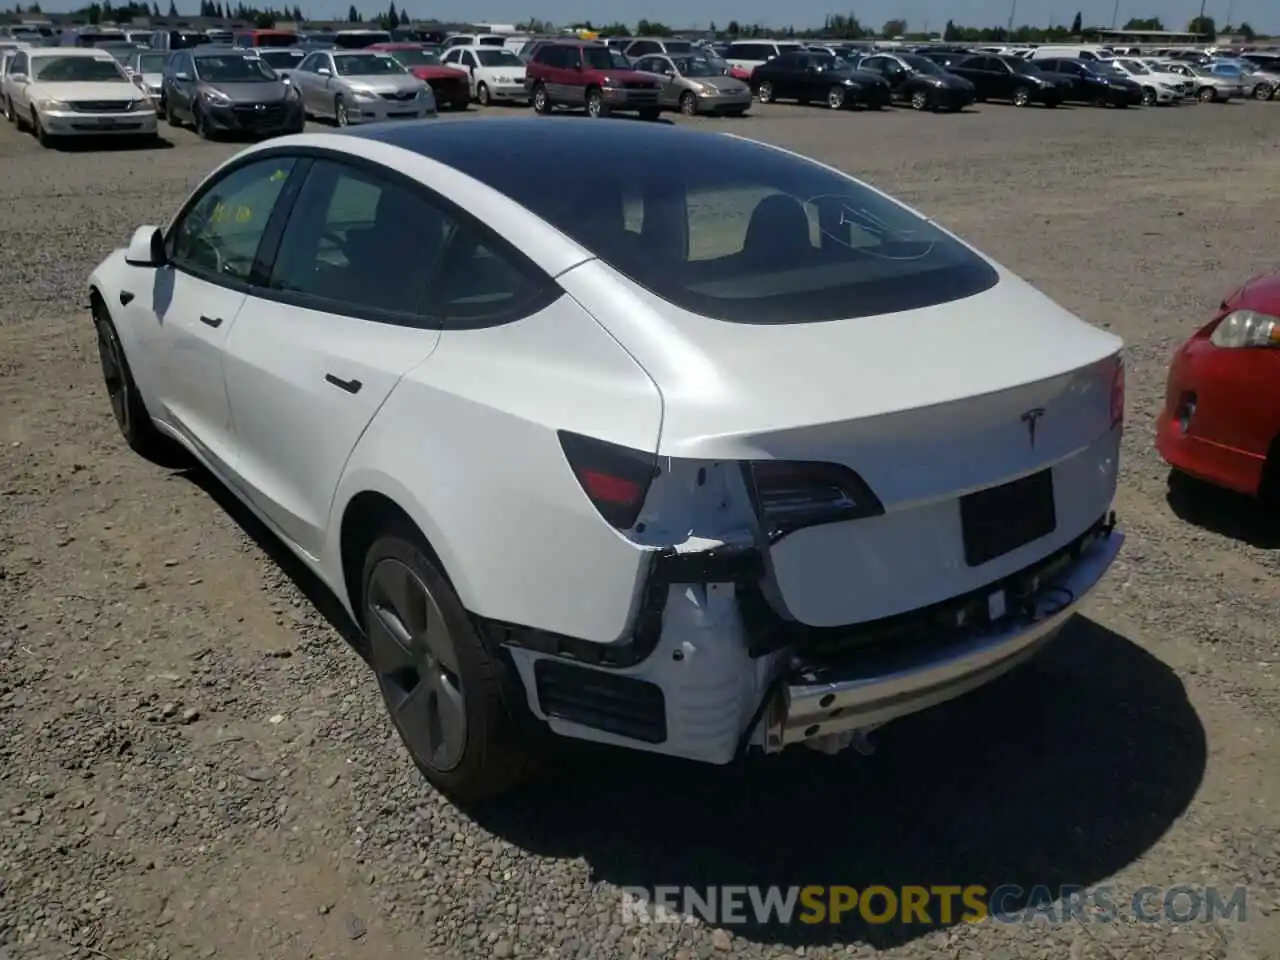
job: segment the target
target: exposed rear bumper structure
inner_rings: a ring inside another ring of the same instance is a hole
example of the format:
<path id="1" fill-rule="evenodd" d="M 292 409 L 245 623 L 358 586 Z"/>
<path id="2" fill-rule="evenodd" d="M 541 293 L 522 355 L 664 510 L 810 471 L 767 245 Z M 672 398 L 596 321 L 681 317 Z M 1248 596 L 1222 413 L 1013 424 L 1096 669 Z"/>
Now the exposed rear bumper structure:
<path id="1" fill-rule="evenodd" d="M 884 649 L 852 652 L 838 662 L 802 667 L 787 678 L 768 710 L 764 747 L 773 753 L 795 743 L 880 725 L 896 717 L 926 709 L 977 688 L 1030 658 L 1066 624 L 1086 595 L 1097 585 L 1119 552 L 1125 536 L 1117 530 L 1103 530 L 1062 572 L 1046 578 L 1019 607 L 987 628 L 974 628 L 962 641 L 953 636 L 945 646 L 903 644 Z M 1000 590 L 999 605 L 1008 602 Z"/>

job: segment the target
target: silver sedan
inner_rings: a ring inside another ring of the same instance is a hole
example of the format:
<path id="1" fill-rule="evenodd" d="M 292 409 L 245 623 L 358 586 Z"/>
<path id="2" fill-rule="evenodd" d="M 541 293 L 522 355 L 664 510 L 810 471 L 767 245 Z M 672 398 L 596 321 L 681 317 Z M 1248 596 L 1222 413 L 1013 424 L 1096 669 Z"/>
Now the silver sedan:
<path id="1" fill-rule="evenodd" d="M 633 69 L 658 75 L 664 79 L 659 99 L 660 105 L 667 109 L 676 109 L 688 116 L 707 113 L 741 116 L 751 106 L 752 92 L 748 84 L 719 72 L 705 57 L 651 55 L 639 59 L 632 64 Z"/>
<path id="2" fill-rule="evenodd" d="M 362 50 L 323 50 L 309 53 L 287 78 L 302 93 L 304 108 L 309 116 L 334 120 L 340 126 L 396 119 L 415 119 L 434 115 L 436 111 L 435 99 L 428 84 L 408 71 L 388 53 Z"/>

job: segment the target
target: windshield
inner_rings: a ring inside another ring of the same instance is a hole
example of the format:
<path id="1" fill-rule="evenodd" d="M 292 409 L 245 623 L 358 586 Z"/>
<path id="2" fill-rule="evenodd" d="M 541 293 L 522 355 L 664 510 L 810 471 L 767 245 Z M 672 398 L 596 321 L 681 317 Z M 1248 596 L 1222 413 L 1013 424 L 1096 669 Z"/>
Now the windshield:
<path id="1" fill-rule="evenodd" d="M 1219 62 L 1211 66 L 1212 71 L 1216 73 L 1232 75 L 1240 74 L 1242 72 L 1240 67 L 1234 63 L 1224 62 Z"/>
<path id="2" fill-rule="evenodd" d="M 232 55 L 222 56 L 201 56 L 194 59 L 197 76 L 203 80 L 216 83 L 235 83 L 268 82 L 278 79 L 276 75 L 258 56 Z"/>
<path id="3" fill-rule="evenodd" d="M 921 73 L 937 76 L 947 73 L 940 66 L 933 61 L 921 56 L 911 55 L 905 55 L 900 58 L 908 67 Z"/>
<path id="4" fill-rule="evenodd" d="M 334 57 L 338 76 L 359 76 L 392 75 L 405 73 L 404 67 L 388 54 L 355 54 Z"/>
<path id="5" fill-rule="evenodd" d="M 687 77 L 712 77 L 721 75 L 721 71 L 716 70 L 707 60 L 693 57 L 676 58 L 672 61 L 680 74 Z"/>
<path id="6" fill-rule="evenodd" d="M 98 49 L 103 50 L 109 53 L 119 62 L 126 63 L 129 59 L 138 49 L 138 45 L 132 44 L 123 44 L 117 45 L 113 44 L 111 45 L 99 45 Z"/>
<path id="7" fill-rule="evenodd" d="M 168 54 L 164 53 L 147 53 L 140 55 L 137 59 L 137 71 L 145 74 L 162 73 Z"/>
<path id="8" fill-rule="evenodd" d="M 582 51 L 584 65 L 590 69 L 606 70 L 619 68 L 613 58 L 614 52 L 605 47 L 583 46 Z"/>
<path id="9" fill-rule="evenodd" d="M 48 56 L 32 58 L 32 79 L 44 82 L 129 82 L 114 58 L 101 57 Z"/>
<path id="10" fill-rule="evenodd" d="M 297 35 L 290 33 L 282 33 L 260 32 L 253 36 L 252 45 L 258 47 L 272 47 L 277 48 L 290 47 L 296 45 L 298 41 Z"/>
<path id="11" fill-rule="evenodd" d="M 792 324 L 838 320 L 918 309 L 972 296 L 994 286 L 1000 278 L 985 260 L 917 214 L 840 173 L 761 144 L 673 127 L 666 135 L 649 125 L 624 124 L 604 135 L 592 124 L 534 124 L 521 140 L 522 162 L 514 165 L 501 151 L 478 151 L 465 139 L 437 144 L 432 157 L 448 165 L 463 165 L 469 175 L 511 197 L 643 288 L 684 310 L 732 323 Z"/>
<path id="12" fill-rule="evenodd" d="M 302 52 L 289 50 L 267 50 L 260 54 L 261 59 L 274 69 L 293 69 L 305 56 Z"/>
<path id="13" fill-rule="evenodd" d="M 499 67 L 503 66 L 522 67 L 524 63 L 511 52 L 504 49 L 482 49 L 473 52 L 482 67 Z"/>
<path id="14" fill-rule="evenodd" d="M 1138 75 L 1147 75 L 1151 72 L 1146 66 L 1136 61 L 1127 59 L 1119 61 L 1120 65 L 1132 73 Z"/>
<path id="15" fill-rule="evenodd" d="M 442 62 L 438 53 L 424 49 L 389 50 L 391 56 L 404 67 L 438 65 Z"/>

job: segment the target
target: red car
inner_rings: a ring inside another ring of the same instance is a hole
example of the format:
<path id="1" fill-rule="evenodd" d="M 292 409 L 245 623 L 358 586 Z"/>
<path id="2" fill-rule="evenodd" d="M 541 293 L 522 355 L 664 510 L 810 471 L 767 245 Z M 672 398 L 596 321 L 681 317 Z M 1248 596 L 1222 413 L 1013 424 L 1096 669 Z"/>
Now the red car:
<path id="1" fill-rule="evenodd" d="M 727 75 L 735 79 L 746 81 L 750 81 L 752 70 L 748 68 L 736 65 L 730 65 Z"/>
<path id="2" fill-rule="evenodd" d="M 1168 378 L 1165 405 L 1158 420 L 1156 446 L 1162 456 L 1175 470 L 1202 480 L 1274 503 L 1280 502 L 1280 273 L 1252 280 L 1224 300 L 1214 318 L 1175 353 Z"/>
<path id="3" fill-rule="evenodd" d="M 462 71 L 443 65 L 438 54 L 425 48 L 423 44 L 409 42 L 373 43 L 368 50 L 387 52 L 413 75 L 425 81 L 431 86 L 439 110 L 452 109 L 467 110 L 470 102 L 470 84 L 469 75 Z"/>

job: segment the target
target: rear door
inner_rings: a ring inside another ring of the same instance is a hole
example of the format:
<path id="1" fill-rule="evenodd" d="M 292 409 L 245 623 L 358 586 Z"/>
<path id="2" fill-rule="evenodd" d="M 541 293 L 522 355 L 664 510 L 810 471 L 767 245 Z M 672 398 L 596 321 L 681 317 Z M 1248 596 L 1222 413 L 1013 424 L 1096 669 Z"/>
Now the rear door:
<path id="1" fill-rule="evenodd" d="M 310 555 L 318 554 L 335 489 L 351 450 L 402 376 L 432 353 L 439 339 L 438 323 L 427 315 L 425 294 L 452 224 L 424 191 L 409 182 L 325 158 L 311 163 L 278 243 L 265 288 L 248 298 L 226 347 L 226 380 L 239 447 L 237 470 L 249 495 L 285 536 Z"/>

